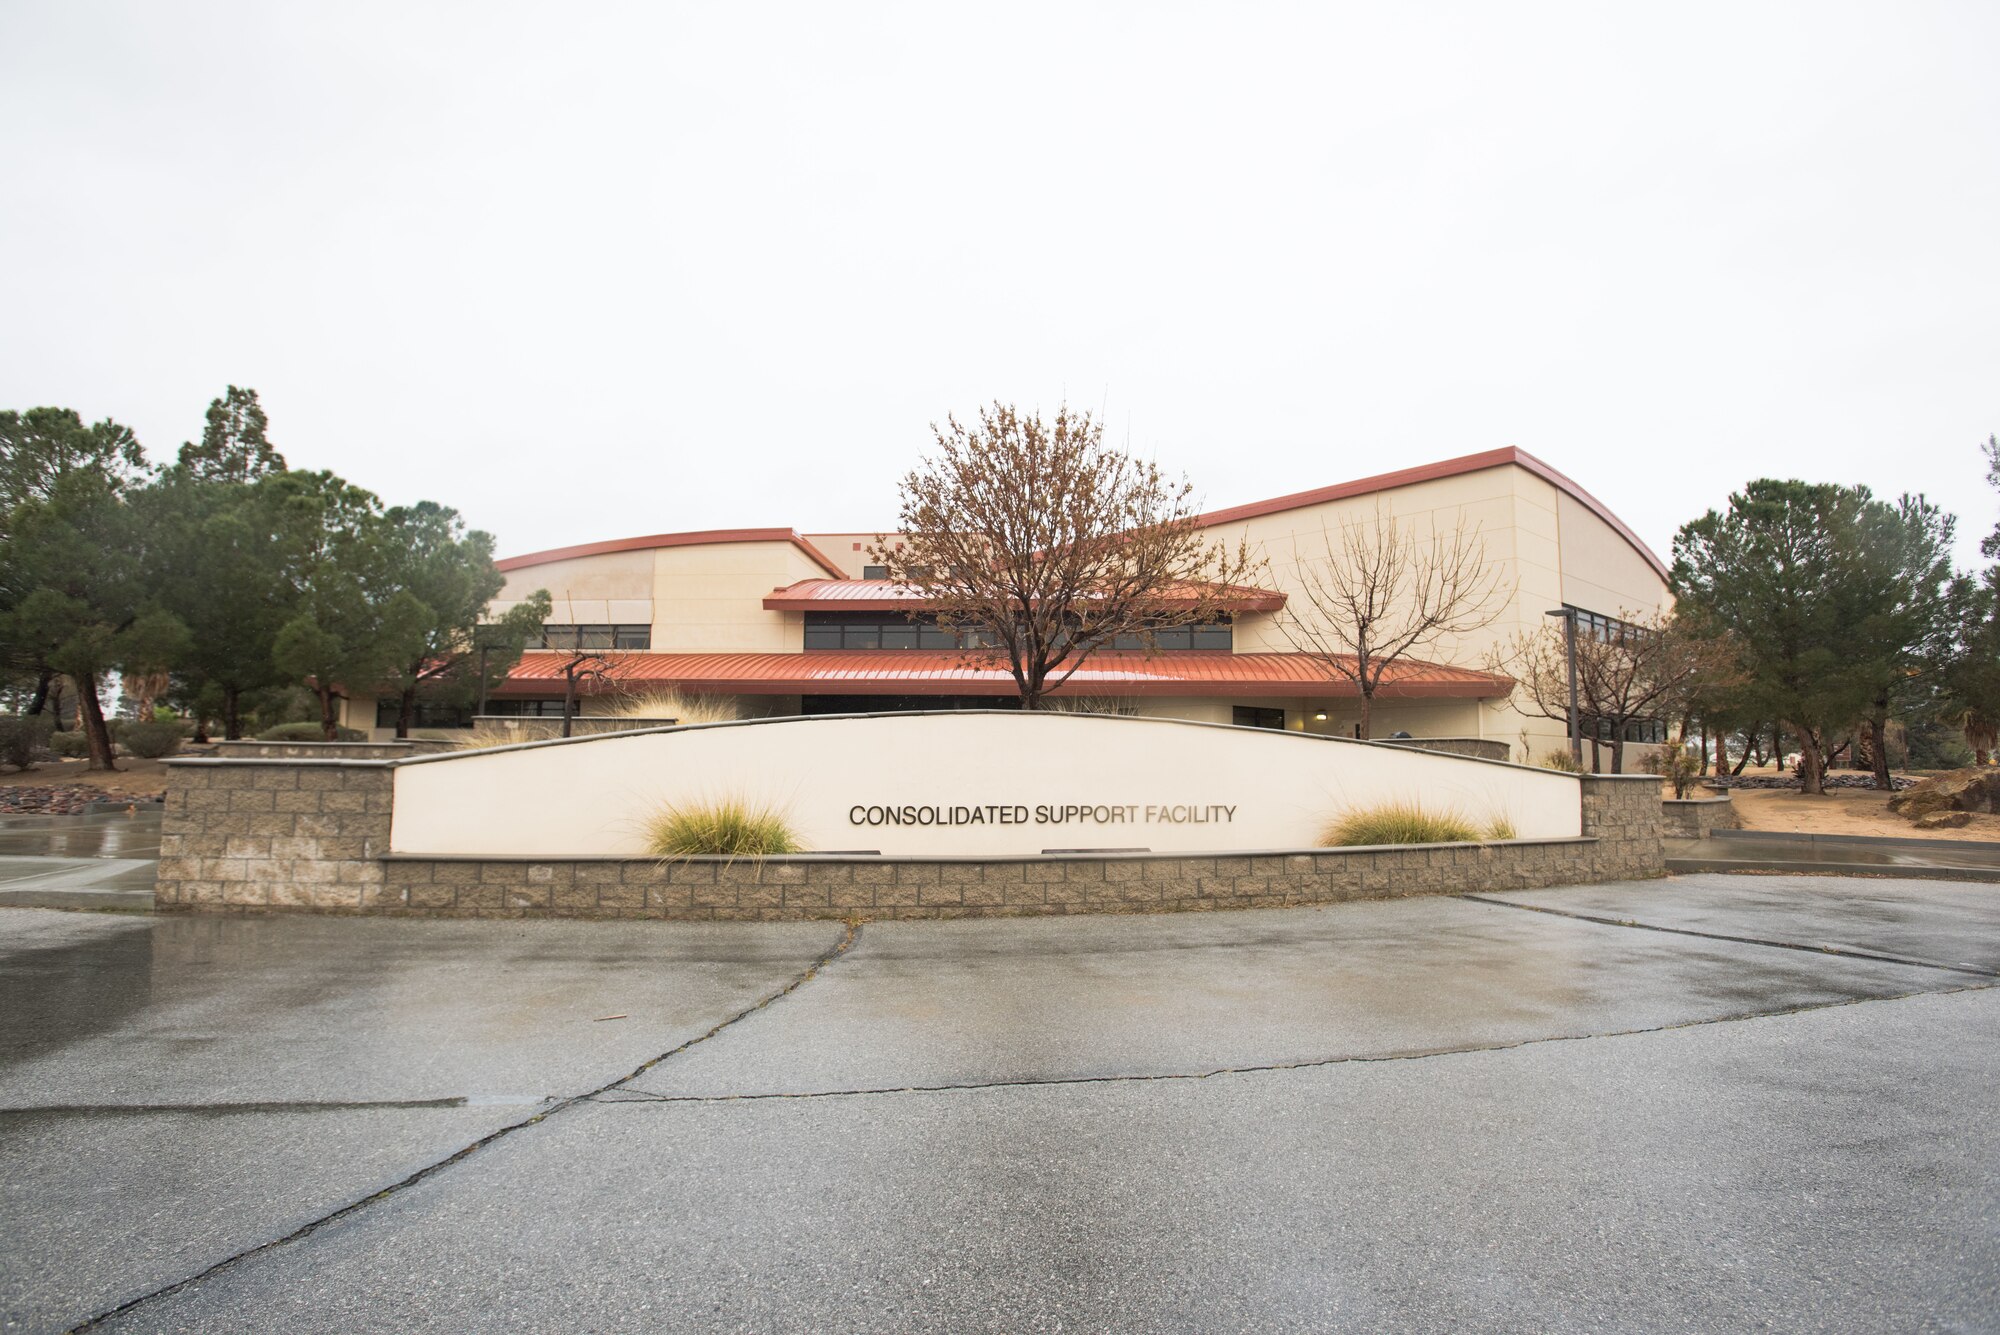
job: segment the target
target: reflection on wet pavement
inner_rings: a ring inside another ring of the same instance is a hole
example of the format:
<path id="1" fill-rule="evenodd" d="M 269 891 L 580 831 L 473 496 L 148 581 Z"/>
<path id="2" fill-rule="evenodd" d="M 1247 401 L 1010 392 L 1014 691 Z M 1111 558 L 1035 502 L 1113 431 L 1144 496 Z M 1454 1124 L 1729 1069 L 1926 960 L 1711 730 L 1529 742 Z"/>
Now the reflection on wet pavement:
<path id="1" fill-rule="evenodd" d="M 0 817 L 0 855 L 78 858 L 158 858 L 162 815 L 158 808 L 99 815 L 71 816 L 28 815 Z"/>
<path id="2" fill-rule="evenodd" d="M 80 816 L 23 815 L 0 817 L 0 906 L 150 910 L 160 851 L 161 811 L 154 809 Z"/>

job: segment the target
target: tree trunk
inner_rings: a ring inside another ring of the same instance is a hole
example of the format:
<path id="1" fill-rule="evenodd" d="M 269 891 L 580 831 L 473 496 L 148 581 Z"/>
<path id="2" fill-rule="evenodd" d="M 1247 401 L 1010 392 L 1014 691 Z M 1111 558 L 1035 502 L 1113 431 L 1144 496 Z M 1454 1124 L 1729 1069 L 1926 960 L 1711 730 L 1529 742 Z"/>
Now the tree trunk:
<path id="1" fill-rule="evenodd" d="M 413 722 L 416 687 L 412 685 L 403 691 L 400 698 L 397 726 L 395 732 L 396 739 L 408 739 Z"/>
<path id="2" fill-rule="evenodd" d="M 321 703 L 321 721 L 323 740 L 329 742 L 338 741 L 338 714 L 335 702 L 336 696 L 330 687 L 315 688 Z"/>
<path id="3" fill-rule="evenodd" d="M 202 745 L 207 744 L 211 740 L 208 733 L 208 717 L 197 709 L 194 715 L 195 727 L 191 740 L 191 744 Z"/>
<path id="4" fill-rule="evenodd" d="M 561 736 L 567 738 L 571 736 L 576 692 L 576 682 L 573 673 L 565 673 L 566 683 Z"/>
<path id="5" fill-rule="evenodd" d="M 224 710 L 223 715 L 225 739 L 233 741 L 241 739 L 241 688 L 226 685 L 223 689 Z"/>
<path id="6" fill-rule="evenodd" d="M 1706 778 L 1709 773 L 1710 755 L 1709 738 L 1706 721 L 1704 719 L 1700 727 L 1700 739 L 1698 753 L 1700 758 L 1697 777 Z"/>
<path id="7" fill-rule="evenodd" d="M 1879 699 L 1874 702 L 1873 712 L 1869 721 L 1869 741 L 1876 789 L 1884 791 L 1894 791 L 1894 785 L 1888 757 L 1886 729 L 1887 717 L 1887 701 Z"/>
<path id="8" fill-rule="evenodd" d="M 38 674 L 37 685 L 25 714 L 35 716 L 42 713 L 48 701 L 53 674 L 52 670 L 44 668 Z"/>
<path id="9" fill-rule="evenodd" d="M 1590 773 L 1602 773 L 1602 753 L 1600 739 L 1594 734 L 1590 739 L 1591 755 Z"/>
<path id="10" fill-rule="evenodd" d="M 1364 689 L 1361 694 L 1357 737 L 1362 740 L 1369 740 L 1372 736 L 1372 692 Z"/>
<path id="11" fill-rule="evenodd" d="M 94 673 L 72 674 L 77 687 L 79 712 L 88 747 L 88 769 L 92 771 L 115 771 L 111 740 L 97 692 L 97 679 Z"/>
<path id="12" fill-rule="evenodd" d="M 1611 765 L 1611 774 L 1623 774 L 1624 739 L 1622 727 L 1615 730 L 1610 743 L 1612 760 Z"/>
<path id="13" fill-rule="evenodd" d="M 1801 727 L 1798 731 L 1801 750 L 1801 778 L 1802 792 L 1806 795 L 1824 795 L 1822 759 L 1818 738 L 1809 729 Z"/>

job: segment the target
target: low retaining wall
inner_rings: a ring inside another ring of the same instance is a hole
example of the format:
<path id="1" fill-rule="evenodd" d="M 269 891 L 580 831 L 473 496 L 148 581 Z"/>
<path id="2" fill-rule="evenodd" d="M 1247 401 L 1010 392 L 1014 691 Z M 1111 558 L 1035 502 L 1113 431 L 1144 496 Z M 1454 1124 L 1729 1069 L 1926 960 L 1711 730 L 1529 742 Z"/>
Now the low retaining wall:
<path id="1" fill-rule="evenodd" d="M 1583 776 L 1582 838 L 1386 848 L 1326 849 L 1219 855 L 1106 854 L 992 858 L 805 856 L 753 860 L 553 859 L 388 856 L 395 766 L 389 762 L 242 760 L 178 761 L 171 766 L 155 907 L 162 912 L 292 911 L 450 917 L 638 917 L 684 919 L 944 918 L 1292 906 L 1356 899 L 1510 889 L 1663 875 L 1662 806 L 1652 776 Z"/>
<path id="2" fill-rule="evenodd" d="M 233 759 L 340 760 L 396 760 L 416 755 L 441 753 L 454 750 L 454 743 L 442 740 L 413 738 L 386 742 L 278 742 L 255 740 L 218 741 L 211 744 L 213 753 L 217 758 Z"/>
<path id="3" fill-rule="evenodd" d="M 559 717 L 500 715 L 480 715 L 475 717 L 472 738 L 482 746 L 554 739 L 563 737 L 563 720 Z M 570 719 L 570 737 L 592 736 L 676 725 L 677 719 L 575 716 Z"/>
<path id="4" fill-rule="evenodd" d="M 1740 817 L 1727 794 L 1711 798 L 1665 799 L 1661 802 L 1665 836 L 1672 838 L 1705 838 L 1713 830 L 1741 828 Z"/>
<path id="5" fill-rule="evenodd" d="M 1480 738 L 1387 738 L 1378 739 L 1389 744 L 1421 750 L 1506 762 L 1512 759 L 1512 749 L 1509 743 L 1501 740 Z"/>

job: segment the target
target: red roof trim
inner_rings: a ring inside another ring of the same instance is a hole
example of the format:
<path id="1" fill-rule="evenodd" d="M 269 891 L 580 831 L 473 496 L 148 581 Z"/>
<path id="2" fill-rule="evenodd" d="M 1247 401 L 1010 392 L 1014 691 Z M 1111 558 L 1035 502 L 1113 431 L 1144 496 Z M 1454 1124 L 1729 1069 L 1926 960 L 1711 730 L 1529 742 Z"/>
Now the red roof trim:
<path id="1" fill-rule="evenodd" d="M 808 579 L 779 588 L 763 599 L 762 606 L 768 610 L 813 611 L 835 608 L 845 611 L 900 612 L 927 606 L 930 602 L 919 589 L 885 580 L 832 580 Z M 1281 592 L 1238 586 L 1226 592 L 1219 605 L 1230 611 L 1276 611 L 1283 607 L 1287 597 Z"/>
<path id="2" fill-rule="evenodd" d="M 504 572 L 565 560 L 620 552 L 672 547 L 755 542 L 789 542 L 835 578 L 844 578 L 844 571 L 793 529 L 785 528 L 758 529 L 731 529 L 662 534 L 576 545 L 506 558 L 496 562 L 496 568 Z"/>
<path id="3" fill-rule="evenodd" d="M 794 653 L 661 653 L 638 651 L 616 655 L 611 690 L 672 686 L 688 691 L 739 694 L 887 694 L 1012 696 L 1017 688 L 1004 665 L 973 664 L 957 651 L 809 651 Z M 1284 653 L 1178 652 L 1152 656 L 1129 651 L 1092 654 L 1060 694 L 1239 696 L 1291 695 L 1318 698 L 1354 698 L 1353 682 L 1329 676 L 1306 655 Z M 1378 694 L 1383 698 L 1491 698 L 1506 694 L 1513 684 L 1506 676 L 1405 660 L 1393 665 Z M 509 696 L 545 694 L 558 683 L 563 654 L 529 654 L 517 665 L 498 694 Z"/>
<path id="4" fill-rule="evenodd" d="M 1536 457 L 1516 447 L 1505 447 L 1308 491 L 1210 512 L 1200 517 L 1201 527 L 1215 527 L 1318 504 L 1514 464 L 1554 485 L 1580 503 L 1620 534 L 1664 581 L 1670 575 L 1664 563 L 1623 521 L 1573 480 Z"/>

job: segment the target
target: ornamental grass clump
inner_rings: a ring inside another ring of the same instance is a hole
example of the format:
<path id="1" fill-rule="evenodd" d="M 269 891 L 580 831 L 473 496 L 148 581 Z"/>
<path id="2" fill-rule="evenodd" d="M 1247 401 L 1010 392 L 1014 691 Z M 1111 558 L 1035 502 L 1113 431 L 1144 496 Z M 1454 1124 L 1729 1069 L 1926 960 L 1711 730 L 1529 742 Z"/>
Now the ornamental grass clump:
<path id="1" fill-rule="evenodd" d="M 739 797 L 688 802 L 664 807 L 649 818 L 644 829 L 649 853 L 664 858 L 703 856 L 759 857 L 803 852 L 803 847 L 785 818 L 772 808 L 753 805 Z"/>
<path id="2" fill-rule="evenodd" d="M 1430 810 L 1415 802 L 1397 801 L 1349 810 L 1336 818 L 1321 832 L 1321 846 L 1332 847 L 1477 842 L 1482 836 L 1474 824 L 1456 812 Z"/>
<path id="3" fill-rule="evenodd" d="M 625 719 L 671 720 L 684 725 L 738 720 L 738 711 L 733 700 L 723 697 L 682 692 L 670 689 L 621 699 L 614 707 L 614 716 Z"/>

